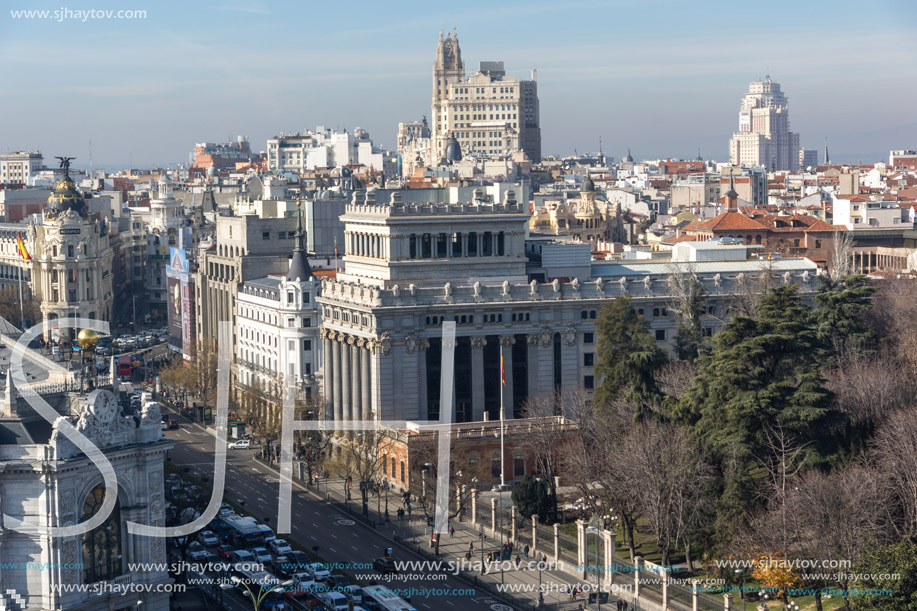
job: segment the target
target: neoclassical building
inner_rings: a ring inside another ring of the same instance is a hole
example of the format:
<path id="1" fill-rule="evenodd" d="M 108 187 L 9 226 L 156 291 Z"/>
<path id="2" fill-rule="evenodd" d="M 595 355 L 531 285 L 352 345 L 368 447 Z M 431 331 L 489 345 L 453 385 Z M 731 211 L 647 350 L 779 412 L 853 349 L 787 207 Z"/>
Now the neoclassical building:
<path id="1" fill-rule="evenodd" d="M 551 255 L 556 264 L 526 257 L 527 206 L 508 190 L 502 202 L 475 201 L 456 204 L 404 204 L 398 192 L 391 193 L 391 202 L 375 202 L 372 193 L 356 192 L 344 215 L 346 246 L 343 272 L 322 282 L 323 397 L 329 419 L 439 419 L 442 321 L 457 323 L 457 343 L 454 355 L 453 422 L 480 421 L 499 417 L 501 351 L 507 380 L 502 389 L 507 418 L 519 417 L 526 397 L 572 388 L 592 389 L 596 381 L 594 375 L 597 313 L 604 303 L 621 295 L 631 296 L 660 346 L 672 351 L 675 338 L 675 315 L 667 309 L 671 301 L 669 281 L 674 272 L 692 270 L 708 294 L 706 333 L 712 334 L 721 319 L 725 302 L 762 274 L 772 274 L 774 282 L 800 282 L 803 292 L 813 290 L 817 266 L 807 259 L 749 260 L 745 250 L 731 262 L 696 249 L 695 259 L 680 263 L 652 261 L 605 262 Z"/>
<path id="2" fill-rule="evenodd" d="M 593 180 L 587 176 L 583 183 L 579 200 L 563 202 L 549 202 L 544 206 L 537 209 L 529 221 L 529 227 L 532 232 L 572 236 L 583 242 L 595 244 L 599 242 L 629 242 L 633 232 L 633 222 L 622 211 L 620 203 L 597 200 L 595 186 Z"/>
<path id="3" fill-rule="evenodd" d="M 160 409 L 157 403 L 146 403 L 138 419 L 123 416 L 115 395 L 106 389 L 96 389 L 84 397 L 65 394 L 42 395 L 61 416 L 54 425 L 38 416 L 10 386 L 9 379 L 0 404 L 0 556 L 0 608 L 31 610 L 97 611 L 101 610 L 168 611 L 171 579 L 165 569 L 166 558 L 165 539 L 129 533 L 127 522 L 164 527 L 165 505 L 163 473 L 165 454 L 173 445 L 162 438 Z M 99 469 L 59 430 L 59 422 L 66 418 L 110 460 L 117 477 L 117 502 L 108 519 L 87 534 L 64 537 L 28 534 L 12 529 L 9 518 L 50 527 L 72 526 L 84 522 L 99 511 L 106 491 Z M 147 570 L 131 569 L 133 563 L 146 563 Z M 161 563 L 163 570 L 156 570 L 149 563 Z"/>

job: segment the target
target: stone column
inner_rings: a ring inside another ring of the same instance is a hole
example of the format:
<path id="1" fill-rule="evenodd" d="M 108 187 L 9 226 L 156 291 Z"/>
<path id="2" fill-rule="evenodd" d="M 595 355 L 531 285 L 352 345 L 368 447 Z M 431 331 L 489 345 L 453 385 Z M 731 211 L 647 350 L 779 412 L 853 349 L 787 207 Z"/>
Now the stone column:
<path id="1" fill-rule="evenodd" d="M 360 361 L 360 351 L 356 344 L 357 340 L 353 335 L 348 338 L 349 353 L 352 365 L 351 382 L 351 393 L 353 405 L 352 410 L 352 418 L 355 420 L 363 420 L 361 397 L 362 392 L 360 376 L 361 372 Z"/>
<path id="2" fill-rule="evenodd" d="M 331 371 L 333 378 L 333 404 L 334 420 L 338 422 L 343 421 L 343 415 L 341 363 L 341 349 L 340 334 L 331 331 L 332 365 Z"/>
<path id="3" fill-rule="evenodd" d="M 577 530 L 577 563 L 582 569 L 586 564 L 586 554 L 587 552 L 585 538 L 585 521 L 579 519 L 576 520 Z"/>
<path id="4" fill-rule="evenodd" d="M 614 583 L 614 570 L 616 546 L 616 532 L 609 530 L 603 530 L 604 538 L 605 578 L 606 584 L 611 585 Z"/>
<path id="5" fill-rule="evenodd" d="M 731 611 L 732 607 L 732 594 L 726 593 L 728 594 L 724 594 L 724 611 Z"/>
<path id="6" fill-rule="evenodd" d="M 477 523 L 477 512 L 478 492 L 477 488 L 471 491 L 471 521 L 474 527 Z"/>
<path id="7" fill-rule="evenodd" d="M 530 396 L 533 396 L 539 392 L 539 344 L 541 340 L 540 332 L 526 335 L 527 347 L 527 361 L 528 391 Z"/>
<path id="8" fill-rule="evenodd" d="M 517 517 L 516 508 L 514 504 L 511 508 L 511 534 L 510 539 L 515 542 L 518 538 Z"/>
<path id="9" fill-rule="evenodd" d="M 496 497 L 491 499 L 492 523 L 492 536 L 495 537 L 497 536 L 497 501 Z"/>
<path id="10" fill-rule="evenodd" d="M 470 338 L 471 350 L 472 372 L 472 420 L 481 422 L 484 418 L 484 371 L 483 348 L 486 344 L 486 338 L 483 336 L 475 336 Z"/>
<path id="11" fill-rule="evenodd" d="M 640 593 L 640 568 L 643 563 L 643 558 L 640 556 L 636 556 L 634 560 L 634 596 L 635 602 L 639 599 Z"/>
<path id="12" fill-rule="evenodd" d="M 515 343 L 515 338 L 511 335 L 500 335 L 500 347 L 503 355 L 504 371 L 506 383 L 502 388 L 505 418 L 510 419 L 514 418 L 513 396 L 514 396 L 513 386 L 512 367 L 512 347 Z"/>
<path id="13" fill-rule="evenodd" d="M 699 585 L 698 587 L 699 581 L 697 580 L 692 580 L 692 611 L 698 611 L 698 593 Z"/>
<path id="14" fill-rule="evenodd" d="M 334 374 L 331 361 L 332 355 L 332 341 L 329 333 L 326 329 L 322 329 L 321 334 L 323 345 L 323 364 L 324 368 L 323 375 L 323 383 L 324 401 L 326 406 L 330 406 L 334 404 L 333 379 Z M 334 416 L 333 412 L 330 414 L 325 413 L 326 419 L 332 419 Z"/>
<path id="15" fill-rule="evenodd" d="M 559 530 L 560 526 L 557 522 L 553 525 L 554 541 L 554 560 L 559 562 L 560 558 L 560 534 Z"/>
<path id="16" fill-rule="evenodd" d="M 368 342 L 361 338 L 357 344 L 360 354 L 361 376 L 360 374 L 361 388 L 360 398 L 362 409 L 362 418 L 366 420 L 372 418 L 371 409 L 371 389 L 370 366 L 370 353 L 368 349 Z"/>
<path id="17" fill-rule="evenodd" d="M 537 542 L 538 542 L 537 533 L 537 525 L 538 515 L 532 515 L 531 518 L 532 549 L 533 553 L 538 549 Z"/>
<path id="18" fill-rule="evenodd" d="M 341 347 L 341 386 L 342 388 L 341 397 L 343 420 L 348 421 L 353 419 L 352 386 L 350 355 L 351 357 L 349 346 L 352 337 L 344 334 L 339 334 L 339 339 Z"/>
<path id="19" fill-rule="evenodd" d="M 666 567 L 662 567 L 659 572 L 660 582 L 661 580 L 662 601 L 662 605 L 663 609 L 668 609 L 668 575 L 666 569 Z"/>

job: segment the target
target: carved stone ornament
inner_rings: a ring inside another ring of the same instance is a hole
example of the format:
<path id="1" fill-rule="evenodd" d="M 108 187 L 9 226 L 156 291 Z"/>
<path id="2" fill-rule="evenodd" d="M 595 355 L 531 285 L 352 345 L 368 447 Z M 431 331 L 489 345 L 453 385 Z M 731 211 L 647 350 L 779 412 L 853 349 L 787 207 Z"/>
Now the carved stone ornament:
<path id="1" fill-rule="evenodd" d="M 384 332 L 377 341 L 377 345 L 381 351 L 381 355 L 385 356 L 389 354 L 391 349 L 391 342 L 392 342 L 390 334 L 388 332 Z"/>
<path id="2" fill-rule="evenodd" d="M 346 340 L 347 345 L 352 346 L 354 346 L 356 341 L 356 337 L 352 335 L 347 335 Z"/>
<path id="3" fill-rule="evenodd" d="M 416 297 L 416 286 L 412 283 L 413 284 L 409 284 L 409 292 L 411 296 L 412 297 Z"/>
<path id="4" fill-rule="evenodd" d="M 745 282 L 746 280 L 746 274 L 743 272 L 738 273 L 735 278 L 736 282 L 740 284 Z"/>
<path id="5" fill-rule="evenodd" d="M 572 325 L 568 325 L 565 329 L 562 334 L 564 340 L 567 346 L 574 346 L 576 342 L 576 333 L 575 329 Z"/>
<path id="6" fill-rule="evenodd" d="M 162 418 L 160 406 L 158 403 L 150 401 L 143 406 L 141 412 L 141 424 L 145 426 L 156 425 L 161 425 Z"/>
<path id="7" fill-rule="evenodd" d="M 394 297 L 399 297 L 400 295 L 400 288 L 398 284 L 396 284 L 392 286 L 392 293 Z"/>
<path id="8" fill-rule="evenodd" d="M 574 277 L 571 283 L 572 288 L 575 292 L 579 292 L 581 287 L 579 277 Z"/>
<path id="9" fill-rule="evenodd" d="M 486 337 L 482 336 L 474 336 L 470 338 L 470 344 L 472 348 L 477 348 L 479 349 L 484 347 L 487 343 Z"/>
<path id="10" fill-rule="evenodd" d="M 430 344 L 428 339 L 426 338 L 421 338 L 417 340 L 417 346 L 419 350 L 426 350 L 429 348 Z"/>
<path id="11" fill-rule="evenodd" d="M 526 336 L 527 344 L 534 346 L 541 342 L 541 333 L 535 333 L 533 334 L 529 334 Z"/>
<path id="12" fill-rule="evenodd" d="M 123 445 L 134 440 L 135 425 L 133 419 L 121 416 L 117 400 L 113 394 L 106 389 L 96 389 L 89 394 L 80 415 L 76 428 L 101 448 L 116 445 Z"/>
<path id="13" fill-rule="evenodd" d="M 538 281 L 534 279 L 530 282 L 530 294 L 534 295 L 537 294 L 538 290 Z"/>
<path id="14" fill-rule="evenodd" d="M 515 337 L 512 335 L 500 335 L 500 345 L 503 347 L 509 347 L 515 344 Z"/>
<path id="15" fill-rule="evenodd" d="M 722 278 L 721 274 L 717 273 L 713 278 L 713 280 L 715 287 L 721 287 L 722 283 Z"/>
<path id="16" fill-rule="evenodd" d="M 646 291 L 650 291 L 652 287 L 652 279 L 650 276 L 646 276 L 643 281 L 644 288 Z"/>
<path id="17" fill-rule="evenodd" d="M 804 284 L 808 284 L 810 280 L 810 275 L 808 270 L 804 271 L 801 276 L 801 282 Z"/>
<path id="18" fill-rule="evenodd" d="M 406 352 L 409 354 L 413 354 L 417 347 L 416 336 L 412 333 L 408 333 L 404 339 Z"/>
<path id="19" fill-rule="evenodd" d="M 504 297 L 510 295 L 510 284 L 508 280 L 504 280 L 502 284 L 503 293 Z"/>
<path id="20" fill-rule="evenodd" d="M 452 283 L 447 281 L 444 285 L 444 293 L 446 297 L 451 297 L 452 295 Z"/>
<path id="21" fill-rule="evenodd" d="M 784 284 L 788 284 L 791 282 L 792 278 L 792 274 L 790 271 L 786 271 L 783 275 L 783 280 Z"/>
<path id="22" fill-rule="evenodd" d="M 620 288 L 622 292 L 626 292 L 627 290 L 627 284 L 628 282 L 626 277 L 621 277 L 618 281 Z"/>
<path id="23" fill-rule="evenodd" d="M 602 293 L 604 293 L 604 281 L 602 277 L 598 277 L 596 280 L 596 288 L 597 292 Z"/>
<path id="24" fill-rule="evenodd" d="M 558 293 L 560 292 L 560 281 L 557 279 L 553 279 L 552 284 L 553 292 Z"/>
<path id="25" fill-rule="evenodd" d="M 541 343 L 543 347 L 547 347 L 551 345 L 553 333 L 549 327 L 545 326 L 542 329 L 540 333 L 541 339 Z"/>
<path id="26" fill-rule="evenodd" d="M 473 285 L 473 296 L 476 297 L 480 297 L 481 295 L 481 283 L 477 280 Z"/>

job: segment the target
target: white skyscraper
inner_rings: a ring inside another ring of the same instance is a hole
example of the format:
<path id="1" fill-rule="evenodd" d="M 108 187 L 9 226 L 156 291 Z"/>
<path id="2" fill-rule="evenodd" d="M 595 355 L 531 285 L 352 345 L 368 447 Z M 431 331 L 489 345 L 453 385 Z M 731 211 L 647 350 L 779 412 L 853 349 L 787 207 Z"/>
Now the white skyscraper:
<path id="1" fill-rule="evenodd" d="M 769 171 L 785 170 L 797 171 L 799 166 L 799 134 L 789 131 L 788 102 L 778 83 L 766 76 L 764 80 L 751 83 L 748 92 L 743 98 L 739 116 L 739 128 L 730 141 L 730 164 L 750 167 L 763 166 Z"/>

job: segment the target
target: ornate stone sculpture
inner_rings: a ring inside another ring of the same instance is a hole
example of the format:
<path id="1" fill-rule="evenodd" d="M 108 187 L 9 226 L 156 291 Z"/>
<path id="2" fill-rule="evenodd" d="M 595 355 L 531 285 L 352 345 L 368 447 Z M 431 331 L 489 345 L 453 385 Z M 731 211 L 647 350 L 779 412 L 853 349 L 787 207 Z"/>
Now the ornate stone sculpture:
<path id="1" fill-rule="evenodd" d="M 597 292 L 602 293 L 604 293 L 604 281 L 602 277 L 598 277 L 596 280 L 596 288 Z"/>
<path id="2" fill-rule="evenodd" d="M 557 278 L 552 281 L 552 286 L 553 290 L 556 294 L 560 292 L 560 282 Z"/>
<path id="3" fill-rule="evenodd" d="M 500 335 L 500 345 L 503 347 L 509 347 L 515 344 L 515 337 L 512 335 Z"/>
<path id="4" fill-rule="evenodd" d="M 476 297 L 480 297 L 481 295 L 481 283 L 477 280 L 473 285 L 473 296 Z"/>
<path id="5" fill-rule="evenodd" d="M 485 336 L 474 336 L 470 338 L 470 344 L 472 348 L 477 348 L 479 349 L 484 347 L 487 343 Z"/>
<path id="6" fill-rule="evenodd" d="M 810 275 L 808 270 L 804 271 L 801 276 L 801 282 L 804 284 L 808 284 L 810 280 Z"/>
<path id="7" fill-rule="evenodd" d="M 578 277 L 574 277 L 571 283 L 571 285 L 572 289 L 576 292 L 580 292 L 580 281 Z"/>
<path id="8" fill-rule="evenodd" d="M 792 274 L 790 271 L 786 271 L 783 275 L 783 280 L 784 284 L 788 284 L 791 282 L 792 278 Z"/>
<path id="9" fill-rule="evenodd" d="M 146 426 L 161 425 L 162 418 L 160 406 L 157 402 L 150 401 L 143 405 L 141 412 L 141 424 Z"/>
<path id="10" fill-rule="evenodd" d="M 542 346 L 547 347 L 551 345 L 553 334 L 552 330 L 547 326 L 542 328 L 540 333 Z"/>
<path id="11" fill-rule="evenodd" d="M 620 288 L 621 292 L 623 293 L 627 293 L 627 278 L 622 276 L 618 281 Z"/>
<path id="12" fill-rule="evenodd" d="M 385 356 L 390 353 L 391 345 L 391 337 L 388 332 L 384 332 L 377 341 L 377 345 L 379 346 L 382 355 Z"/>
<path id="13" fill-rule="evenodd" d="M 646 276 L 643 281 L 644 289 L 644 290 L 649 291 L 651 291 L 652 287 L 652 279 L 650 276 Z"/>
<path id="14" fill-rule="evenodd" d="M 502 284 L 503 291 L 503 295 L 505 296 L 509 296 L 510 294 L 510 284 L 508 280 L 504 280 Z"/>
<path id="15" fill-rule="evenodd" d="M 446 297 L 451 297 L 452 295 L 452 283 L 447 281 L 444 285 L 444 293 Z"/>
<path id="16" fill-rule="evenodd" d="M 565 329 L 562 335 L 564 340 L 568 346 L 574 346 L 576 342 L 576 331 L 573 325 L 568 325 Z"/>
<path id="17" fill-rule="evenodd" d="M 412 298 L 417 296 L 416 295 L 416 286 L 412 283 L 413 284 L 409 284 L 409 292 Z"/>
<path id="18" fill-rule="evenodd" d="M 714 286 L 718 288 L 721 287 L 722 283 L 722 278 L 721 274 L 717 273 L 713 278 Z"/>
<path id="19" fill-rule="evenodd" d="M 538 290 L 538 281 L 534 279 L 530 282 L 530 294 L 534 295 L 537 294 Z"/>
<path id="20" fill-rule="evenodd" d="M 400 296 L 400 289 L 399 285 L 396 284 L 392 286 L 392 292 L 393 296 L 397 298 L 398 297 Z"/>
<path id="21" fill-rule="evenodd" d="M 408 354 L 413 354 L 415 351 L 417 346 L 416 337 L 413 333 L 410 333 L 405 336 L 405 349 Z"/>

